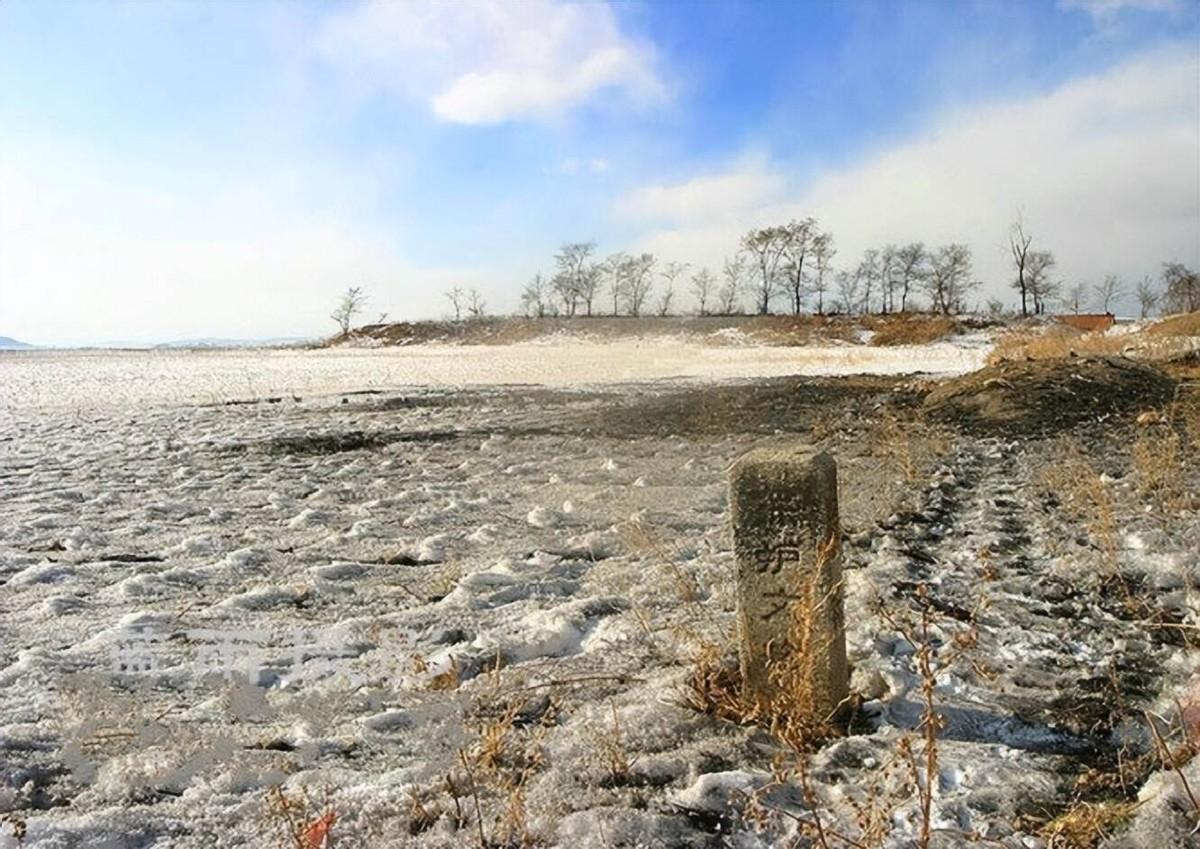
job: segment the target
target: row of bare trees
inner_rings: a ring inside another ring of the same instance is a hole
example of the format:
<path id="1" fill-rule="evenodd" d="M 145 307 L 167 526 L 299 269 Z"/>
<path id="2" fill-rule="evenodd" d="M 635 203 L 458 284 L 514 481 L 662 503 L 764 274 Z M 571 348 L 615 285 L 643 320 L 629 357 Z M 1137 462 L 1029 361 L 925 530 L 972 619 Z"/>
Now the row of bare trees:
<path id="1" fill-rule="evenodd" d="M 519 310 L 528 317 L 671 314 L 678 311 L 680 290 L 686 287 L 700 315 L 744 313 L 747 299 L 756 314 L 771 314 L 782 297 L 787 313 L 900 313 L 920 308 L 946 314 L 966 311 L 968 297 L 981 283 L 974 277 L 971 250 L 960 242 L 930 248 L 920 241 L 865 250 L 857 262 L 839 269 L 832 264 L 837 252 L 832 235 L 811 216 L 784 224 L 752 229 L 741 237 L 737 251 L 723 260 L 720 272 L 675 261 L 661 261 L 652 254 L 617 252 L 601 259 L 592 241 L 565 243 L 554 257 L 554 274 L 548 278 L 539 272 L 523 287 Z M 1178 262 L 1164 263 L 1159 282 L 1147 275 L 1130 290 L 1119 277 L 1110 274 L 1095 284 L 1077 283 L 1069 286 L 1052 275 L 1057 263 L 1053 252 L 1037 246 L 1027 225 L 1019 216 L 1009 232 L 1008 248 L 1022 316 L 1043 314 L 1053 305 L 1077 313 L 1089 308 L 1108 313 L 1125 297 L 1134 295 L 1143 318 L 1159 309 L 1167 313 L 1200 310 L 1200 280 L 1192 269 Z M 455 321 L 485 317 L 488 306 L 478 290 L 455 286 L 446 293 Z M 344 333 L 364 307 L 366 297 L 357 286 L 346 291 L 332 316 Z M 1006 310 L 1001 300 L 989 300 L 987 311 L 998 314 Z"/>
<path id="2" fill-rule="evenodd" d="M 451 305 L 455 321 L 461 321 L 464 317 L 471 318 L 481 318 L 487 315 L 486 302 L 478 290 L 473 287 L 467 291 L 456 285 L 444 294 Z"/>
<path id="3" fill-rule="evenodd" d="M 741 238 L 738 252 L 725 259 L 719 275 L 704 266 L 693 271 L 686 283 L 699 315 L 742 313 L 746 297 L 757 314 L 772 313 L 781 297 L 791 314 L 836 312 L 841 314 L 906 312 L 918 307 L 949 315 L 966 310 L 968 296 L 982 284 L 974 277 L 971 251 L 965 244 L 953 243 L 931 248 L 920 242 L 867 249 L 855 265 L 834 269 L 834 238 L 811 217 L 781 225 L 752 229 Z M 651 254 L 615 253 L 604 259 L 595 258 L 595 242 L 566 243 L 555 257 L 556 274 L 548 280 L 539 273 L 523 288 L 520 310 L 527 316 L 623 315 L 670 314 L 677 303 L 678 285 L 689 270 L 687 263 L 661 262 Z M 1091 307 L 1106 313 L 1131 292 L 1117 276 L 1109 275 L 1096 284 L 1078 283 L 1068 288 L 1051 274 L 1057 262 L 1052 251 L 1036 249 L 1026 225 L 1019 218 L 1010 231 L 1009 247 L 1014 275 L 1012 286 L 1019 293 L 1021 315 L 1043 314 L 1053 305 L 1075 312 Z M 1179 263 L 1165 263 L 1161 289 L 1147 276 L 1133 290 L 1144 317 L 1159 307 L 1170 310 L 1195 309 L 1195 274 Z M 1004 303 L 994 299 L 986 305 L 992 313 L 1004 312 Z"/>
<path id="4" fill-rule="evenodd" d="M 1010 232 L 1009 247 L 1015 276 L 1013 287 L 1020 294 L 1022 315 L 1043 314 L 1050 303 L 1057 302 L 1064 309 L 1077 313 L 1089 307 L 1104 313 L 1110 313 L 1118 302 L 1132 294 L 1136 300 L 1142 319 L 1159 309 L 1169 313 L 1200 310 L 1200 284 L 1196 273 L 1180 262 L 1168 262 L 1163 264 L 1159 286 L 1151 275 L 1146 275 L 1130 290 L 1118 275 L 1110 274 L 1092 285 L 1079 281 L 1066 288 L 1064 281 L 1051 278 L 1051 271 L 1057 262 L 1052 251 L 1032 249 L 1033 237 L 1019 217 Z"/>
<path id="5" fill-rule="evenodd" d="M 522 289 L 521 311 L 529 317 L 595 315 L 602 311 L 610 315 L 672 314 L 681 285 L 685 281 L 700 315 L 742 313 L 747 296 L 757 314 L 769 314 L 782 296 L 791 314 L 838 312 L 843 313 L 904 311 L 913 307 L 915 293 L 924 293 L 933 309 L 948 313 L 965 309 L 966 295 L 979 284 L 972 278 L 971 255 L 966 245 L 952 244 L 930 251 L 921 243 L 867 250 L 853 269 L 835 270 L 832 262 L 836 252 L 832 235 L 820 229 L 815 219 L 807 218 L 783 225 L 752 229 L 741 238 L 739 251 L 724 260 L 719 274 L 701 266 L 684 279 L 691 267 L 682 262 L 660 262 L 654 255 L 617 253 L 596 260 L 594 242 L 566 243 L 555 257 L 556 274 L 549 279 L 539 273 Z"/>
<path id="6" fill-rule="evenodd" d="M 786 296 L 791 313 L 798 315 L 808 310 L 821 315 L 830 307 L 838 313 L 904 312 L 912 307 L 914 294 L 921 291 L 928 299 L 930 308 L 943 314 L 965 310 L 967 294 L 980 284 L 973 276 L 970 248 L 957 242 L 929 250 L 922 242 L 868 249 L 853 267 L 834 271 L 831 261 L 836 253 L 831 234 L 821 231 L 812 217 L 785 225 L 751 230 L 740 242 L 754 270 L 753 291 L 757 313 L 769 314 L 773 297 Z"/>
<path id="7" fill-rule="evenodd" d="M 521 296 L 521 309 L 527 316 L 544 317 L 548 315 L 593 316 L 606 309 L 612 315 L 640 316 L 652 309 L 662 315 L 670 314 L 674 306 L 676 284 L 689 266 L 676 262 L 659 263 L 654 255 L 647 253 L 634 255 L 618 252 L 602 260 L 594 258 L 596 247 L 594 241 L 565 244 L 555 256 L 556 274 L 547 280 L 540 272 L 524 287 Z M 658 278 L 665 282 L 656 302 L 650 300 Z"/>

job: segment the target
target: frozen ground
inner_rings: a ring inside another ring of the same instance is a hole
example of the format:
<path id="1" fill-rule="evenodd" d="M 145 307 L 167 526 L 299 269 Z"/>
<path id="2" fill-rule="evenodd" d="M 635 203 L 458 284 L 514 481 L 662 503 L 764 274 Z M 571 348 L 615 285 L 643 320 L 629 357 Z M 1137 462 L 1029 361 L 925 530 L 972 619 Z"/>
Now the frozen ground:
<path id="1" fill-rule="evenodd" d="M 1038 828 L 1086 793 L 1080 783 L 1148 750 L 1144 707 L 1169 716 L 1194 675 L 1199 523 L 1193 506 L 1166 515 L 1137 491 L 1127 449 L 1137 434 L 1119 425 L 1079 436 L 1107 497 L 1108 524 L 1071 511 L 1044 472 L 1072 456 L 1060 440 L 1014 443 L 921 425 L 910 380 L 882 378 L 740 380 L 698 385 L 637 380 L 688 373 L 683 354 L 577 352 L 563 361 L 545 348 L 422 351 L 86 354 L 0 360 L 0 808 L 27 823 L 25 847 L 290 847 L 283 824 L 334 813 L 331 847 L 480 846 L 636 847 L 789 846 L 815 805 L 830 827 L 851 835 L 864 808 L 890 824 L 886 846 L 911 846 L 918 810 L 896 752 L 920 712 L 912 648 L 877 613 L 878 602 L 900 618 L 931 597 L 940 652 L 977 612 L 978 642 L 939 676 L 936 697 L 944 719 L 934 806 L 937 845 L 967 845 L 973 832 L 1006 847 L 1041 847 Z M 864 700 L 855 732 L 811 755 L 812 798 L 771 774 L 795 761 L 763 732 L 682 706 L 697 636 L 730 646 L 734 596 L 725 485 L 726 466 L 752 444 L 815 439 L 839 459 L 847 565 L 847 618 L 855 687 Z M 1153 774 L 1126 847 L 1187 846 L 1184 792 L 1174 773 Z M 806 354 L 785 350 L 711 361 L 713 377 L 797 369 Z M 630 382 L 584 390 L 495 386 L 455 392 L 438 383 L 597 382 L 615 375 Z M 943 370 L 963 367 L 969 355 L 929 355 Z M 17 845 L 0 823 L 0 847 Z"/>
<path id="2" fill-rule="evenodd" d="M 727 379 L 791 375 L 898 374 L 919 372 L 958 374 L 980 367 L 990 348 L 985 338 L 967 337 L 956 342 L 883 348 L 855 345 L 820 347 L 719 347 L 681 343 L 675 340 L 549 343 L 476 346 L 438 345 L 368 349 L 268 350 L 45 351 L 0 353 L 0 410 L 20 408 L 57 409 L 211 403 L 240 399 L 322 395 L 360 390 L 431 386 L 454 387 L 527 383 L 560 386 L 666 379 Z"/>

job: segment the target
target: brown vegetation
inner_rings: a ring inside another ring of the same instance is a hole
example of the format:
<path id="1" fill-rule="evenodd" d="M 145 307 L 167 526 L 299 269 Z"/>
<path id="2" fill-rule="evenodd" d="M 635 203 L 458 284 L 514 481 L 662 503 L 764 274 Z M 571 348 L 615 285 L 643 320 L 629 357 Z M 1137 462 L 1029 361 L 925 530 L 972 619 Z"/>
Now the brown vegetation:
<path id="1" fill-rule="evenodd" d="M 943 382 L 925 398 L 925 409 L 933 419 L 962 425 L 977 431 L 1033 434 L 1058 432 L 1078 424 L 1163 406 L 1171 401 L 1177 383 L 1156 367 L 1128 359 L 1108 356 L 1083 356 L 1061 360 L 1002 361 L 970 374 Z"/>
<path id="2" fill-rule="evenodd" d="M 875 332 L 870 344 L 881 346 L 927 344 L 963 332 L 963 325 L 959 320 L 950 316 L 915 313 L 902 313 L 892 315 L 868 317 L 863 319 L 863 325 Z"/>
<path id="3" fill-rule="evenodd" d="M 1099 331 L 1085 332 L 1065 324 L 1047 326 L 1037 325 L 1021 325 L 999 336 L 989 360 L 993 364 L 1011 360 L 1035 359 L 1063 359 L 1075 356 L 1100 355 L 1123 355 L 1159 362 L 1171 361 L 1185 355 L 1195 347 L 1194 340 L 1200 336 L 1200 313 L 1188 313 L 1166 318 L 1136 332 L 1122 333 Z"/>
<path id="4" fill-rule="evenodd" d="M 1195 312 L 1183 313 L 1166 317 L 1156 322 L 1145 329 L 1145 333 L 1152 336 L 1200 337 L 1200 310 Z"/>
<path id="5" fill-rule="evenodd" d="M 430 321 L 369 324 L 329 339 L 326 345 L 367 344 L 394 346 L 435 343 L 450 344 L 514 344 L 563 335 L 600 341 L 634 338 L 681 337 L 698 344 L 730 344 L 729 332 L 741 333 L 751 343 L 776 346 L 809 345 L 856 341 L 863 330 L 874 331 L 873 345 L 925 344 L 964 331 L 964 321 L 952 317 L 922 313 L 895 313 L 884 315 L 849 316 L 843 315 L 741 315 L 665 316 L 482 317 L 459 321 Z"/>

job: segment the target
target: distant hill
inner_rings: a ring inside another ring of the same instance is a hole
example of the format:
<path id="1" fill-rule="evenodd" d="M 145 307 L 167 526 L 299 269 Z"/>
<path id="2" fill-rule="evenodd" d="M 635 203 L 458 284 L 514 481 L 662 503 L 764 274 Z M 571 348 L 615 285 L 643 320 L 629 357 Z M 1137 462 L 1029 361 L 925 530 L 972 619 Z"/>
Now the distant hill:
<path id="1" fill-rule="evenodd" d="M 309 337 L 276 337 L 256 339 L 246 339 L 211 337 L 199 337 L 194 338 L 160 341 L 114 339 L 60 346 L 65 349 L 167 350 L 206 349 L 277 348 L 298 347 L 315 344 L 320 340 Z"/>
<path id="2" fill-rule="evenodd" d="M 29 349 L 35 346 L 9 337 L 0 336 L 0 350 L 14 350 Z"/>
<path id="3" fill-rule="evenodd" d="M 200 337 L 196 338 L 173 340 L 153 344 L 146 347 L 161 348 L 238 348 L 261 347 L 289 347 L 312 343 L 317 341 L 309 337 L 276 337 L 256 339 L 247 339 L 212 337 Z"/>

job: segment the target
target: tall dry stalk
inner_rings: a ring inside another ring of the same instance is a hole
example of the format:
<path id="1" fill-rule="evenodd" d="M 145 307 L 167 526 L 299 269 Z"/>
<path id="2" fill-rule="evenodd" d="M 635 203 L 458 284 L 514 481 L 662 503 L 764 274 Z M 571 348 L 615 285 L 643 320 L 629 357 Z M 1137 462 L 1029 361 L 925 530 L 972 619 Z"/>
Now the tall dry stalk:
<path id="1" fill-rule="evenodd" d="M 768 647 L 768 675 L 772 698 L 762 703 L 747 706 L 752 713 L 769 718 L 771 732 L 795 751 L 805 751 L 815 743 L 837 734 L 836 715 L 842 704 L 826 711 L 818 690 L 825 677 L 822 667 L 830 661 L 834 639 L 845 639 L 841 633 L 834 633 L 828 626 L 830 604 L 841 604 L 842 583 L 830 581 L 832 570 L 840 554 L 840 533 L 836 531 L 819 543 L 812 572 L 798 579 L 788 596 L 789 627 L 785 642 L 777 652 Z M 834 618 L 841 620 L 840 610 Z"/>
<path id="2" fill-rule="evenodd" d="M 944 719 L 937 709 L 936 690 L 938 677 L 978 645 L 978 617 L 985 604 L 983 598 L 977 602 L 965 628 L 956 632 L 948 645 L 940 647 L 931 630 L 937 622 L 928 584 L 923 583 L 916 588 L 916 600 L 920 609 L 917 621 L 906 621 L 880 605 L 879 614 L 914 649 L 914 665 L 920 678 L 922 711 L 916 730 L 922 742 L 921 751 L 916 750 L 910 737 L 902 737 L 897 745 L 904 761 L 908 764 L 918 798 L 919 818 L 917 846 L 921 849 L 928 849 L 934 832 L 932 821 L 933 800 L 939 772 L 939 734 L 944 725 Z"/>

